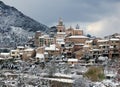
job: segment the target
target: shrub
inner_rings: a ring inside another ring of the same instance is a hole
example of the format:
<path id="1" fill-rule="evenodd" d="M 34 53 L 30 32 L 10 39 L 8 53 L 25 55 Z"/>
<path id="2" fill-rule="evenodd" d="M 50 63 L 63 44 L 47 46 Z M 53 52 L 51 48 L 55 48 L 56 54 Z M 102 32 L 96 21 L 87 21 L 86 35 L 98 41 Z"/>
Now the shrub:
<path id="1" fill-rule="evenodd" d="M 103 70 L 103 68 L 101 67 L 90 67 L 86 73 L 83 75 L 92 81 L 100 81 L 104 79 L 105 77 Z"/>

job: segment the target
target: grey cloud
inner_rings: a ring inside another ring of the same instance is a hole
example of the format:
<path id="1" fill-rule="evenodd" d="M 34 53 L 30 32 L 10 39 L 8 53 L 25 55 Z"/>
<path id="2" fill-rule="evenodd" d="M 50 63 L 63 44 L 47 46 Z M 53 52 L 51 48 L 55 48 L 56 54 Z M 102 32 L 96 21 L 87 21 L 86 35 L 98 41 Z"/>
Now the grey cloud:
<path id="1" fill-rule="evenodd" d="M 62 17 L 65 23 L 69 22 L 70 23 L 76 22 L 87 23 L 91 23 L 103 20 L 104 19 L 107 17 L 111 18 L 113 16 L 117 18 L 120 18 L 115 14 L 119 14 L 120 10 L 119 12 L 120 5 L 116 5 L 118 6 L 115 5 L 120 3 L 120 0 L 3 0 L 6 4 L 11 5 L 15 7 L 27 15 L 33 18 L 38 21 L 47 25 L 50 25 L 56 22 L 57 22 L 58 18 L 61 17 Z M 118 26 L 118 27 L 115 29 L 119 31 L 119 26 L 118 25 L 119 21 L 113 21 L 110 27 L 109 22 L 105 24 L 107 25 L 103 27 L 107 29 L 105 29 L 101 32 L 104 32 L 108 30 L 107 28 L 112 31 L 113 30 L 115 30 L 112 27 Z M 111 20 L 112 22 L 112 19 Z"/>

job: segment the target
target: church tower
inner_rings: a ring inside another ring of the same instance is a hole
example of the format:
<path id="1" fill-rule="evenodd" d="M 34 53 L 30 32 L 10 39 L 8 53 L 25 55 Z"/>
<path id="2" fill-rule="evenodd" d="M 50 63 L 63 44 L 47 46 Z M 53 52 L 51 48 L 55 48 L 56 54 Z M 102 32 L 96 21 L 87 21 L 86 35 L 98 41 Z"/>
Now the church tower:
<path id="1" fill-rule="evenodd" d="M 76 28 L 76 29 L 80 29 L 80 27 L 77 23 Z"/>
<path id="2" fill-rule="evenodd" d="M 65 32 L 65 26 L 64 26 L 62 18 L 60 18 L 58 22 L 57 28 L 57 32 Z"/>

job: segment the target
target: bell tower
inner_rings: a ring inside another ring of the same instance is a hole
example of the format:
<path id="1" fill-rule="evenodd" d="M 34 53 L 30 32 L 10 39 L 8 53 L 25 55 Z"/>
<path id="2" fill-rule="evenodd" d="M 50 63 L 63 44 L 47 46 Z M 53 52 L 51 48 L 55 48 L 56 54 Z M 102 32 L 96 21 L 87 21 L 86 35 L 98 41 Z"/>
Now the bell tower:
<path id="1" fill-rule="evenodd" d="M 59 18 L 58 24 L 57 27 L 57 32 L 65 32 L 65 26 L 64 26 L 62 18 Z"/>

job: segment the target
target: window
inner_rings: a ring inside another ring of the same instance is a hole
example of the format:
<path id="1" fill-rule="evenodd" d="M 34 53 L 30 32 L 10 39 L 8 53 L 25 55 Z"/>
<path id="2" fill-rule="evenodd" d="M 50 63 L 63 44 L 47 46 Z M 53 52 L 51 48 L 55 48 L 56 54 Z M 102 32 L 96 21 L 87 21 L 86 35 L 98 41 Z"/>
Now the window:
<path id="1" fill-rule="evenodd" d="M 12 52 L 12 54 L 15 54 L 15 52 Z"/>
<path id="2" fill-rule="evenodd" d="M 40 42 L 44 42 L 44 39 L 42 38 L 40 38 Z"/>
<path id="3" fill-rule="evenodd" d="M 59 31 L 62 32 L 62 30 Z"/>
<path id="4" fill-rule="evenodd" d="M 64 47 L 64 44 L 61 44 L 61 47 Z"/>

